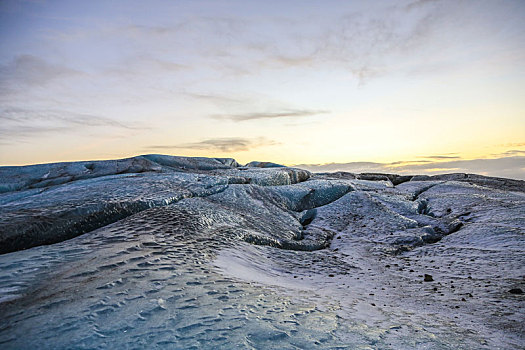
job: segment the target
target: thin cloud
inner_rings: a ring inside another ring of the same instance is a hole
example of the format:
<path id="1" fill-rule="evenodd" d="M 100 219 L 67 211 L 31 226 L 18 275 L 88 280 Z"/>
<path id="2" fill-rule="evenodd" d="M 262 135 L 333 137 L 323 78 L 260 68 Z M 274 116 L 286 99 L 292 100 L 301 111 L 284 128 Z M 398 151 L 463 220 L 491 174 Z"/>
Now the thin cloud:
<path id="1" fill-rule="evenodd" d="M 147 55 L 137 55 L 135 56 L 128 57 L 118 64 L 118 65 L 105 70 L 104 73 L 116 76 L 121 76 L 124 78 L 128 78 L 134 76 L 146 76 L 156 74 L 160 74 L 158 75 L 177 73 L 181 71 L 189 70 L 191 67 L 187 65 L 168 60 L 160 59 Z"/>
<path id="2" fill-rule="evenodd" d="M 198 36 L 199 31 L 208 31 L 217 36 L 233 36 L 241 32 L 246 28 L 247 22 L 239 18 L 229 17 L 220 17 L 200 16 L 198 17 L 192 17 L 191 20 L 184 20 L 169 26 L 150 26 L 133 24 L 115 29 L 119 34 L 128 35 L 135 39 L 144 38 L 148 40 L 155 39 L 171 39 L 175 36 L 192 35 Z"/>
<path id="3" fill-rule="evenodd" d="M 167 26 L 159 25 L 147 25 L 135 23 L 111 26 L 102 25 L 81 29 L 70 29 L 59 32 L 50 32 L 48 39 L 72 41 L 95 39 L 104 42 L 108 39 L 117 39 L 136 50 L 131 59 L 141 60 L 141 53 L 172 53 L 172 57 L 183 57 L 187 61 L 174 63 L 183 67 L 153 61 L 149 63 L 156 69 L 170 71 L 181 69 L 187 64 L 197 64 L 209 67 L 216 72 L 226 72 L 227 74 L 252 75 L 260 74 L 261 68 L 282 69 L 293 67 L 315 68 L 329 66 L 333 68 L 344 69 L 362 85 L 370 79 L 414 66 L 403 67 L 390 63 L 391 57 L 398 55 L 413 55 L 420 49 L 425 49 L 431 41 L 440 35 L 443 25 L 448 23 L 448 17 L 456 5 L 450 3 L 446 6 L 424 6 L 433 0 L 422 0 L 399 6 L 382 5 L 374 11 L 368 12 L 356 6 L 342 7 L 337 18 L 327 21 L 321 16 L 312 16 L 316 31 L 305 30 L 304 20 L 296 18 L 291 14 L 287 16 L 274 16 L 265 20 L 237 17 L 194 16 L 180 19 Z M 442 60 L 423 60 L 418 70 L 424 73 L 428 66 L 443 65 Z M 201 42 L 205 38 L 206 45 L 187 46 L 188 42 Z M 406 16 L 407 7 L 411 10 L 411 21 L 402 21 Z M 264 30 L 269 22 L 273 30 Z M 172 6 L 166 6 L 165 11 L 173 11 Z M 450 65 L 445 62 L 445 69 Z"/>
<path id="4" fill-rule="evenodd" d="M 405 6 L 405 7 L 407 10 L 411 10 L 425 6 L 429 5 L 430 4 L 434 4 L 440 2 L 440 0 L 417 0 Z"/>
<path id="5" fill-rule="evenodd" d="M 42 135 L 77 132 L 81 130 L 85 133 L 88 129 L 97 130 L 97 135 L 100 135 L 100 130 L 106 131 L 109 128 L 116 130 L 124 130 L 128 133 L 132 130 L 143 130 L 149 128 L 142 126 L 125 124 L 110 118 L 61 110 L 35 110 L 19 108 L 7 108 L 0 111 L 0 134 L 5 139 L 3 144 L 15 144 L 24 140 L 30 140 L 37 136 Z"/>
<path id="6" fill-rule="evenodd" d="M 406 10 L 388 6 L 370 15 L 365 15 L 361 12 L 355 12 L 344 14 L 337 19 L 328 23 L 319 22 L 319 31 L 312 33 L 297 32 L 292 29 L 284 29 L 289 35 L 290 42 L 286 41 L 286 45 L 261 45 L 261 59 L 257 60 L 257 67 L 281 68 L 325 66 L 328 62 L 334 68 L 346 70 L 357 79 L 359 85 L 363 85 L 373 78 L 406 68 L 395 66 L 389 63 L 389 58 L 394 55 L 401 55 L 412 54 L 420 49 L 425 48 L 430 39 L 438 33 L 441 23 L 446 19 L 444 11 L 430 11 L 424 7 L 415 15 L 413 23 L 408 27 L 399 22 Z M 295 28 L 293 21 L 284 18 L 281 22 L 276 21 L 276 25 L 285 28 Z M 422 67 L 419 71 L 426 72 Z"/>
<path id="7" fill-rule="evenodd" d="M 429 163 L 433 161 L 427 160 L 416 160 L 414 161 L 397 161 L 389 163 L 387 164 L 390 165 L 395 166 L 409 164 L 420 164 Z"/>
<path id="8" fill-rule="evenodd" d="M 0 87 L 2 90 L 11 89 L 15 86 L 32 86 L 36 85 L 41 86 L 46 84 L 56 79 L 83 74 L 79 71 L 65 66 L 50 63 L 38 57 L 31 55 L 20 55 L 15 57 L 12 61 L 4 65 L 0 66 Z"/>
<path id="9" fill-rule="evenodd" d="M 265 58 L 256 62 L 256 65 L 259 67 L 272 68 L 277 69 L 299 67 L 311 67 L 318 63 L 318 55 L 314 52 L 299 56 L 293 55 L 285 55 L 277 53 L 273 55 L 272 51 L 264 52 L 263 50 L 262 54 L 266 57 Z M 275 50 L 275 48 L 268 47 L 267 50 Z"/>
<path id="10" fill-rule="evenodd" d="M 7 108 L 0 111 L 0 121 L 4 123 L 8 122 L 15 123 L 42 122 L 59 122 L 65 124 L 95 127 L 114 127 L 128 129 L 135 129 L 144 128 L 141 126 L 127 125 L 110 118 L 87 114 L 73 112 L 62 110 L 54 110 L 50 109 L 46 110 L 36 110 L 20 108 Z"/>
<path id="11" fill-rule="evenodd" d="M 146 147 L 147 149 L 154 150 L 186 149 L 197 150 L 206 150 L 228 152 L 234 152 L 247 151 L 254 148 L 265 146 L 275 145 L 278 144 L 274 141 L 263 138 L 251 139 L 245 138 L 233 137 L 231 138 L 221 138 L 207 139 L 202 141 L 191 143 L 187 143 L 175 145 L 159 145 Z"/>
<path id="12" fill-rule="evenodd" d="M 397 67 L 390 67 L 384 60 L 392 54 L 396 54 L 402 51 L 411 53 L 428 42 L 428 38 L 441 23 L 443 13 L 428 15 L 424 13 L 417 16 L 415 23 L 408 29 L 400 25 L 398 20 L 403 17 L 404 9 L 388 6 L 370 16 L 359 12 L 343 14 L 337 19 L 329 22 L 313 17 L 314 22 L 319 20 L 316 32 L 302 30 L 302 22 L 295 19 L 282 17 L 270 18 L 278 37 L 269 31 L 264 35 L 260 35 L 261 22 L 239 18 L 194 16 L 189 20 L 185 19 L 168 26 L 153 26 L 133 24 L 109 28 L 102 26 L 79 31 L 51 33 L 50 37 L 59 40 L 77 40 L 96 37 L 104 38 L 117 38 L 126 42 L 133 42 L 137 49 L 147 50 L 151 52 L 164 51 L 174 48 L 184 47 L 189 50 L 186 53 L 217 71 L 225 71 L 229 74 L 252 75 L 262 67 L 273 69 L 284 69 L 292 67 L 308 67 L 312 68 L 329 64 L 333 67 L 345 69 L 357 78 L 360 84 L 364 84 L 368 79 L 387 73 Z M 214 45 L 197 45 L 190 49 L 183 46 L 186 41 L 201 41 L 204 36 Z"/>
<path id="13" fill-rule="evenodd" d="M 199 93 L 188 92 L 184 91 L 181 94 L 190 98 L 211 103 L 218 105 L 242 105 L 247 103 L 247 101 L 241 99 L 229 97 L 217 94 Z"/>
<path id="14" fill-rule="evenodd" d="M 345 70 L 356 78 L 361 86 L 370 79 L 390 73 L 403 71 L 408 74 L 416 65 L 415 74 L 434 73 L 437 67 L 446 70 L 457 64 L 444 59 L 442 55 L 431 55 L 421 60 L 419 65 L 408 59 L 406 66 L 392 63 L 392 58 L 399 55 L 411 58 L 420 53 L 426 54 L 432 42 L 443 37 L 443 29 L 454 25 L 461 29 L 466 17 L 462 12 L 466 6 L 452 2 L 441 2 L 434 0 L 420 0 L 394 5 L 375 6 L 374 11 L 367 11 L 359 6 L 341 6 L 337 17 L 326 21 L 322 15 L 309 17 L 309 23 L 316 27 L 314 31 L 305 28 L 303 18 L 297 19 L 293 14 L 272 16 L 268 18 L 244 18 L 240 16 L 192 16 L 173 21 L 170 25 L 149 25 L 134 23 L 91 26 L 87 29 L 70 29 L 52 33 L 49 39 L 78 41 L 87 38 L 104 40 L 117 39 L 130 45 L 137 51 L 171 53 L 175 57 L 186 57 L 188 63 L 197 63 L 221 72 L 255 75 L 260 73 L 260 68 L 285 69 L 292 67 L 304 67 L 315 68 L 328 66 Z M 177 6 L 166 5 L 164 12 L 175 11 Z M 187 46 L 188 42 L 202 43 L 204 37 L 206 45 Z M 410 11 L 410 21 L 406 21 L 407 11 Z M 481 4 L 489 9 L 494 5 Z M 460 32 L 469 33 L 469 29 Z"/>
<path id="15" fill-rule="evenodd" d="M 514 156 L 525 155 L 525 150 L 509 150 L 499 154 L 497 155 L 504 156 Z"/>
<path id="16" fill-rule="evenodd" d="M 213 115 L 212 117 L 216 119 L 229 119 L 233 121 L 239 122 L 251 120 L 264 119 L 292 118 L 300 118 L 330 113 L 330 111 L 324 110 L 283 110 L 285 111 L 273 112 L 244 113 L 242 114 L 233 114 Z"/>
<path id="17" fill-rule="evenodd" d="M 286 103 L 270 99 L 264 96 L 251 96 L 233 97 L 212 93 L 200 93 L 183 91 L 181 94 L 190 98 L 212 104 L 226 112 L 224 113 L 210 115 L 210 118 L 221 120 L 231 120 L 237 122 L 262 119 L 273 119 L 286 118 L 290 120 L 296 120 L 312 116 L 330 113 L 330 110 L 299 109 L 286 107 Z M 272 112 L 252 112 L 246 113 L 241 111 L 248 111 L 252 110 L 263 109 L 263 106 Z"/>
<path id="18" fill-rule="evenodd" d="M 433 155 L 429 156 L 422 156 L 418 158 L 429 159 L 435 159 L 439 160 L 444 159 L 460 159 L 462 158 L 458 156 L 444 155 Z"/>
<path id="19" fill-rule="evenodd" d="M 6 141 L 8 136 L 10 138 L 17 138 L 32 137 L 39 134 L 67 132 L 71 131 L 71 127 L 35 126 L 30 126 L 21 125 L 17 126 L 7 126 L 0 127 L 0 135 L 7 137 L 3 141 L 2 144 L 6 145 L 21 142 L 18 139 L 17 142 L 10 142 Z"/>
<path id="20" fill-rule="evenodd" d="M 513 143 L 501 144 L 498 146 L 505 147 L 525 147 L 525 142 L 516 142 L 518 143 Z"/>

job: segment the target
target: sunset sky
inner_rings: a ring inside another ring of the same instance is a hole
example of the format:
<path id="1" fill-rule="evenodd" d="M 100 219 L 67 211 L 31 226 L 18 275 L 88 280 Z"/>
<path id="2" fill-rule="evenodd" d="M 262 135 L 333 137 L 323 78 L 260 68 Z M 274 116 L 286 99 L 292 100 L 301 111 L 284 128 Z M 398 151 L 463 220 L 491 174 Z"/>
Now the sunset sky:
<path id="1" fill-rule="evenodd" d="M 0 1 L 0 166 L 62 161 L 119 158 L 149 153 L 235 158 L 240 162 L 265 160 L 289 165 L 368 162 L 399 171 L 448 172 L 464 169 L 486 174 L 525 178 L 525 1 L 310 1 L 306 0 L 288 1 L 7 1 Z"/>

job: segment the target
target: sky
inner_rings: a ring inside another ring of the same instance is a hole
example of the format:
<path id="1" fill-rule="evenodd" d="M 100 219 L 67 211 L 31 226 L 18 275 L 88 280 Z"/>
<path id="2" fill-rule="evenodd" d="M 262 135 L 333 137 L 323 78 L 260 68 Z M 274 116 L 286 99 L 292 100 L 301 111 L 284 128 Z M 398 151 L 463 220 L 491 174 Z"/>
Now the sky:
<path id="1" fill-rule="evenodd" d="M 152 153 L 192 156 L 233 157 L 243 164 L 253 160 L 270 161 L 288 165 L 307 164 L 350 164 L 368 169 L 369 164 L 399 172 L 437 173 L 464 170 L 482 174 L 525 178 L 525 1 L 400 0 L 396 1 L 311 1 L 307 0 L 223 1 L 180 0 L 166 1 L 21 1 L 1 0 L 0 5 L 0 165 L 17 165 L 63 161 L 119 158 Z"/>

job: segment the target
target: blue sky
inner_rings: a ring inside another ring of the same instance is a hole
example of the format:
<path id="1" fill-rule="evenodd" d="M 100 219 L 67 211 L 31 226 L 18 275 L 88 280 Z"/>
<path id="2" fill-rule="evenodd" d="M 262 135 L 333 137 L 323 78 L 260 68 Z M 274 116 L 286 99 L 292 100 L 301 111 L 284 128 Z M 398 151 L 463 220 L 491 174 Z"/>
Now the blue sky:
<path id="1" fill-rule="evenodd" d="M 525 5 L 524 1 L 302 1 L 4 1 L 0 3 L 0 164 L 6 165 L 69 160 L 114 158 L 147 153 L 159 153 L 198 156 L 230 156 L 244 163 L 255 159 L 294 164 L 363 162 L 392 163 L 422 161 L 431 163 L 455 160 L 512 158 L 518 177 L 525 166 Z M 440 171 L 439 165 L 420 171 Z"/>

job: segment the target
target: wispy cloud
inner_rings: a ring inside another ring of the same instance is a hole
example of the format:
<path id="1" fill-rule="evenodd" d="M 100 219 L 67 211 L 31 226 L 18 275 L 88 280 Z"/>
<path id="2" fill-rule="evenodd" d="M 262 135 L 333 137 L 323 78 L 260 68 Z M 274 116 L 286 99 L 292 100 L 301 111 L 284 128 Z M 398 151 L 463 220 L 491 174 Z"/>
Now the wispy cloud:
<path id="1" fill-rule="evenodd" d="M 63 41 L 74 41 L 98 38 L 102 41 L 117 39 L 140 52 L 166 52 L 191 59 L 185 63 L 176 63 L 185 66 L 191 61 L 229 74 L 248 75 L 257 75 L 262 69 L 285 69 L 293 67 L 317 68 L 329 65 L 335 68 L 346 70 L 362 84 L 369 79 L 398 69 L 387 62 L 390 56 L 408 52 L 412 55 L 414 51 L 427 44 L 444 19 L 443 11 L 430 11 L 423 0 L 409 5 L 414 10 L 410 22 L 403 21 L 407 9 L 387 5 L 372 11 L 364 11 L 357 6 L 348 6 L 329 21 L 325 21 L 322 15 L 310 17 L 315 30 L 305 27 L 304 19 L 281 15 L 263 19 L 245 18 L 241 16 L 193 16 L 189 19 L 183 18 L 169 25 L 122 24 L 113 26 L 103 25 L 93 28 L 49 33 L 48 39 Z M 188 42 L 201 42 L 205 37 L 205 45 L 187 45 Z M 167 65 L 168 70 L 174 67 Z M 139 61 L 141 55 L 136 55 Z"/>
<path id="2" fill-rule="evenodd" d="M 525 155 L 525 150 L 509 150 L 499 154 L 497 155 L 504 156 L 514 156 Z"/>
<path id="3" fill-rule="evenodd" d="M 183 91 L 182 94 L 190 98 L 211 104 L 225 111 L 225 113 L 215 114 L 210 115 L 211 119 L 230 120 L 237 122 L 265 119 L 277 119 L 284 118 L 297 120 L 307 117 L 325 114 L 329 114 L 330 110 L 314 109 L 301 109 L 288 107 L 286 103 L 273 99 L 269 99 L 265 96 L 237 96 L 233 97 L 215 93 L 207 93 L 189 92 Z M 264 111 L 252 112 L 259 109 Z"/>
<path id="4" fill-rule="evenodd" d="M 411 10 L 422 7 L 422 6 L 426 6 L 430 4 L 435 4 L 441 1 L 442 0 L 417 0 L 415 1 L 414 1 L 405 6 L 405 7 L 407 10 Z"/>
<path id="5" fill-rule="evenodd" d="M 413 72 L 413 64 L 409 65 L 392 64 L 391 58 L 415 53 L 426 49 L 428 43 L 438 35 L 442 24 L 450 13 L 427 5 L 433 1 L 420 1 L 409 5 L 412 11 L 410 22 L 403 21 L 407 8 L 387 5 L 365 13 L 359 11 L 343 13 L 329 23 L 316 19 L 319 30 L 315 32 L 302 32 L 293 28 L 301 28 L 300 23 L 290 19 L 275 20 L 275 24 L 288 34 L 282 41 L 283 45 L 270 43 L 259 45 L 261 58 L 257 61 L 257 67 L 284 69 L 296 67 L 311 68 L 322 67 L 328 64 L 333 68 L 345 70 L 356 78 L 359 85 L 363 85 L 373 78 L 383 76 L 392 72 L 407 71 Z M 430 69 L 420 65 L 418 69 L 419 74 L 434 70 L 434 66 L 444 66 L 444 61 L 433 59 L 426 60 L 425 65 L 431 64 Z"/>
<path id="6" fill-rule="evenodd" d="M 5 122 L 25 123 L 30 122 L 61 122 L 67 124 L 71 124 L 92 127 L 114 127 L 128 129 L 137 129 L 143 127 L 127 125 L 113 119 L 105 117 L 62 110 L 37 110 L 18 108 L 6 108 L 0 111 L 0 121 Z"/>
<path id="7" fill-rule="evenodd" d="M 429 159 L 443 160 L 446 159 L 459 159 L 462 157 L 450 155 L 431 155 L 429 156 L 422 156 L 418 158 Z"/>
<path id="8" fill-rule="evenodd" d="M 0 66 L 0 92 L 13 89 L 16 87 L 22 88 L 28 86 L 42 86 L 54 80 L 61 78 L 82 74 L 80 71 L 61 65 L 51 63 L 41 58 L 31 55 L 20 55 L 15 57 L 12 61 L 4 65 Z"/>
<path id="9" fill-rule="evenodd" d="M 117 65 L 109 68 L 104 71 L 104 74 L 110 74 L 116 77 L 120 77 L 128 80 L 131 77 L 137 77 L 167 74 L 177 73 L 181 71 L 185 71 L 191 69 L 191 66 L 185 64 L 181 64 L 173 61 L 157 58 L 150 55 L 142 54 L 138 54 L 126 58 Z"/>
<path id="10" fill-rule="evenodd" d="M 20 142 L 20 138 L 29 138 L 38 135 L 52 133 L 56 133 L 72 131 L 70 127 L 50 126 L 33 126 L 19 125 L 17 126 L 4 126 L 0 127 L 0 135 L 4 137 L 2 144 L 6 145 L 9 144 L 17 144 Z"/>
<path id="11" fill-rule="evenodd" d="M 265 146 L 276 145 L 277 142 L 263 138 L 249 139 L 247 138 L 234 137 L 230 138 L 220 138 L 208 139 L 197 142 L 172 145 L 157 145 L 146 147 L 150 150 L 160 150 L 181 149 L 202 150 L 206 150 L 228 152 L 232 152 L 247 151 L 254 148 Z"/>
<path id="12" fill-rule="evenodd" d="M 15 143 L 26 138 L 31 138 L 38 135 L 77 131 L 81 129 L 85 132 L 85 128 L 96 128 L 106 130 L 107 128 L 116 129 L 122 129 L 127 131 L 148 129 L 148 127 L 131 124 L 126 124 L 111 118 L 62 110 L 45 110 L 17 108 L 5 108 L 0 110 L 0 135 L 9 137 L 10 143 Z"/>
<path id="13" fill-rule="evenodd" d="M 499 145 L 499 146 L 504 147 L 525 147 L 525 142 L 518 142 L 516 143 L 508 143 Z"/>
<path id="14" fill-rule="evenodd" d="M 161 40 L 165 39 L 174 40 L 174 37 L 187 36 L 189 35 L 196 39 L 203 39 L 198 37 L 199 33 L 204 31 L 209 33 L 215 37 L 227 36 L 231 37 L 239 35 L 246 28 L 247 22 L 240 18 L 220 16 L 192 16 L 192 19 L 184 19 L 173 24 L 169 25 L 148 25 L 132 24 L 114 29 L 115 34 L 128 36 L 132 39 Z"/>
<path id="15" fill-rule="evenodd" d="M 212 103 L 219 106 L 240 105 L 244 105 L 250 102 L 244 99 L 231 97 L 223 95 L 218 94 L 206 93 L 199 93 L 183 91 L 180 95 L 186 96 L 193 99 L 206 102 Z"/>
<path id="16" fill-rule="evenodd" d="M 228 119 L 239 122 L 252 120 L 263 119 L 291 118 L 301 118 L 330 113 L 330 111 L 324 110 L 282 110 L 284 111 L 270 112 L 242 113 L 243 114 L 229 114 L 213 115 L 212 117 L 216 119 Z"/>
<path id="17" fill-rule="evenodd" d="M 388 165 L 393 166 L 403 165 L 410 164 L 421 164 L 430 163 L 433 161 L 427 160 L 416 160 L 412 161 L 397 161 L 389 163 L 388 164 Z M 381 163 L 376 163 L 379 164 L 383 164 Z"/>

